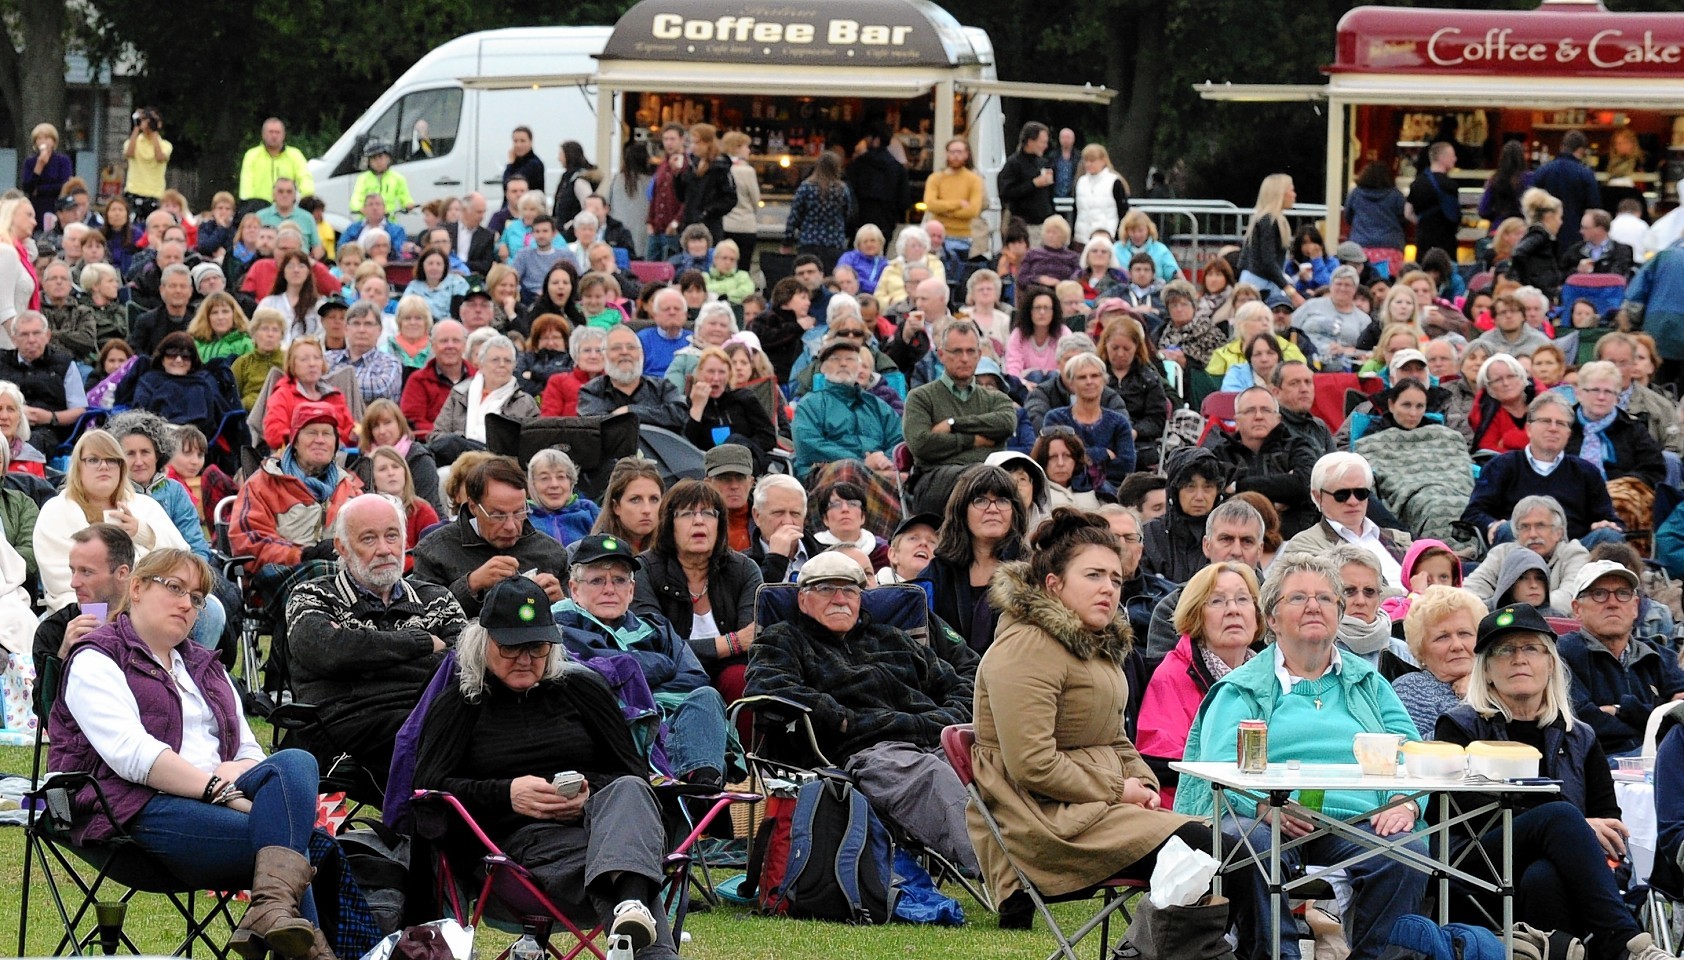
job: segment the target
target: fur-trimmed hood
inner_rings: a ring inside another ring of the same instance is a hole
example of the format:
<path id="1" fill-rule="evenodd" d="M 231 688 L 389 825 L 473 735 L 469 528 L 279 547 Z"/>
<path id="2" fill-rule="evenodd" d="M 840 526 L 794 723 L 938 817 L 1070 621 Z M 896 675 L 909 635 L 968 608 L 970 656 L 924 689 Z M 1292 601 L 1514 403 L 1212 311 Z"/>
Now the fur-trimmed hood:
<path id="1" fill-rule="evenodd" d="M 993 576 L 989 590 L 989 602 L 1004 615 L 1040 628 L 1079 659 L 1088 660 L 1100 655 L 1120 666 L 1128 656 L 1132 645 L 1132 633 L 1121 597 L 1111 625 L 1096 633 L 1086 628 L 1071 610 L 1054 597 L 1029 582 L 1029 563 L 1020 561 L 1003 564 Z"/>

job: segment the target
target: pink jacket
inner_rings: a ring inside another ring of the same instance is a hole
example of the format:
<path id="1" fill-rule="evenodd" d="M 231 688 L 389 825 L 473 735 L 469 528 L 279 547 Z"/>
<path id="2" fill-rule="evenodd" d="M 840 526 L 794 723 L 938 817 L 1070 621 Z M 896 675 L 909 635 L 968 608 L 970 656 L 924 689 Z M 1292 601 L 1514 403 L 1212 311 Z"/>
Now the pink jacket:
<path id="1" fill-rule="evenodd" d="M 1175 647 L 1157 667 L 1145 690 L 1137 725 L 1137 749 L 1157 770 L 1160 761 L 1177 761 L 1183 758 L 1190 728 L 1208 687 L 1207 673 L 1202 664 L 1195 664 L 1196 657 L 1190 636 L 1183 634 Z M 1164 809 L 1171 809 L 1176 789 L 1172 785 L 1160 788 L 1160 798 Z"/>

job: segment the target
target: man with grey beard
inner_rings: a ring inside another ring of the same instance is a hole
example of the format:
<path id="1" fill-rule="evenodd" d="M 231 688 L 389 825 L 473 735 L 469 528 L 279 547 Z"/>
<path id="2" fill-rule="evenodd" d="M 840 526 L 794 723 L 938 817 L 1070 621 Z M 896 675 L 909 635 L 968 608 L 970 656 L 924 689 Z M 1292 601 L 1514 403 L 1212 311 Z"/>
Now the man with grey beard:
<path id="1" fill-rule="evenodd" d="M 327 735 L 303 734 L 305 746 L 327 765 L 339 751 L 349 752 L 384 791 L 396 733 L 466 623 L 464 612 L 448 588 L 403 577 L 407 522 L 396 500 L 380 494 L 365 494 L 349 500 L 336 517 L 332 536 L 342 564 L 339 573 L 309 581 L 293 590 L 287 603 L 288 651 L 293 691 L 300 702 L 317 705 Z"/>
<path id="2" fill-rule="evenodd" d="M 679 388 L 666 379 L 644 376 L 644 348 L 637 334 L 624 324 L 615 326 L 608 332 L 604 373 L 586 383 L 579 391 L 579 415 L 584 416 L 605 416 L 628 412 L 636 414 L 641 425 L 659 427 L 678 433 L 683 431 L 688 408 L 686 400 Z"/>

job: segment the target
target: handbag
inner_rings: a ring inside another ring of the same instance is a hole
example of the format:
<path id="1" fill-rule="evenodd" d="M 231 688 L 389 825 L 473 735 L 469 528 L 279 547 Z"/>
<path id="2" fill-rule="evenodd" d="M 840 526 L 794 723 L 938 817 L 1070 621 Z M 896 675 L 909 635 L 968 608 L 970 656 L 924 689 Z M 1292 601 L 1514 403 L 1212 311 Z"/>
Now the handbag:
<path id="1" fill-rule="evenodd" d="M 1148 960 L 1236 960 L 1225 938 L 1229 925 L 1229 900 L 1219 896 L 1206 896 L 1194 905 L 1159 908 L 1147 897 L 1141 898 L 1136 912 L 1118 952 L 1120 957 Z"/>

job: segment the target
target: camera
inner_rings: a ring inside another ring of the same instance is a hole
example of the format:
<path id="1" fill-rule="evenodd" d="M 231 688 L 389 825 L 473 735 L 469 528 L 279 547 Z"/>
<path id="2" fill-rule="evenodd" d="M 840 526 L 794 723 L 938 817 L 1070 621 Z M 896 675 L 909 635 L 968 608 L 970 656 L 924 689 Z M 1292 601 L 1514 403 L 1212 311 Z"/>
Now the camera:
<path id="1" fill-rule="evenodd" d="M 143 128 L 155 131 L 161 129 L 161 115 L 154 109 L 148 107 L 135 110 L 131 117 L 132 126 L 136 128 Z"/>

